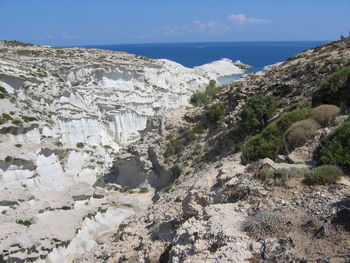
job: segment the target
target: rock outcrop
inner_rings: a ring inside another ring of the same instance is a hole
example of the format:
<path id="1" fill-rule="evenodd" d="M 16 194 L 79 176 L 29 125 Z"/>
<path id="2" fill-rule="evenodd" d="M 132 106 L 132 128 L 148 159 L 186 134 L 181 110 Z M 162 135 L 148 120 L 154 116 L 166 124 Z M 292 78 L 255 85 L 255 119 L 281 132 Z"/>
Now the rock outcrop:
<path id="1" fill-rule="evenodd" d="M 101 184 L 101 178 L 113 172 L 112 167 L 120 150 L 143 137 L 148 130 L 157 129 L 153 124 L 154 120 L 169 110 L 187 106 L 189 98 L 195 91 L 207 85 L 210 80 L 226 75 L 241 74 L 243 70 L 234 65 L 232 61 L 225 59 L 192 69 L 168 60 L 156 60 L 120 52 L 78 48 L 65 49 L 3 41 L 0 44 L 0 146 L 2 150 L 0 154 L 0 209 L 1 213 L 0 252 L 4 260 L 9 258 L 29 261 L 40 259 L 56 262 L 69 262 L 94 246 L 99 235 L 103 235 L 116 228 L 126 217 L 144 210 L 151 202 L 153 190 L 149 189 L 148 177 L 143 177 L 138 181 L 133 173 L 141 173 L 143 167 L 137 168 L 138 163 L 129 162 L 133 169 L 120 166 L 120 176 L 119 180 L 112 176 Z M 123 193 L 123 186 L 145 188 L 139 194 Z M 133 159 L 130 155 L 123 159 Z M 164 184 L 170 183 L 164 179 Z"/>

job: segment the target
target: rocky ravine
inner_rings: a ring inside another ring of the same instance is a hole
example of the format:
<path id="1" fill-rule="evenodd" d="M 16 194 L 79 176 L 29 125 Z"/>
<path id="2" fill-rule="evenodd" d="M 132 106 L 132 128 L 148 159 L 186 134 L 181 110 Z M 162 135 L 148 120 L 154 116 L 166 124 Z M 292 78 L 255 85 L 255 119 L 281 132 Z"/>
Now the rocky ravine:
<path id="1" fill-rule="evenodd" d="M 349 249 L 350 245 L 349 229 L 350 191 L 349 177 L 344 176 L 340 182 L 329 186 L 309 186 L 304 183 L 304 175 L 316 165 L 309 158 L 320 143 L 320 138 L 331 132 L 334 128 L 319 129 L 317 135 L 305 145 L 297 149 L 289 156 L 280 156 L 275 161 L 265 159 L 251 165 L 242 165 L 238 145 L 241 135 L 235 132 L 240 110 L 249 96 L 261 92 L 276 96 L 280 101 L 281 108 L 276 117 L 284 111 L 310 105 L 312 93 L 333 73 L 350 64 L 350 38 L 341 41 L 333 42 L 304 52 L 293 57 L 283 63 L 270 67 L 265 71 L 246 76 L 242 82 L 231 84 L 215 97 L 214 103 L 220 102 L 224 103 L 228 111 L 225 117 L 215 125 L 209 127 L 197 140 L 192 142 L 180 153 L 167 159 L 162 158 L 169 141 L 179 136 L 184 127 L 193 128 L 205 115 L 206 107 L 194 108 L 172 114 L 166 116 L 160 129 L 151 131 L 139 142 L 129 147 L 128 151 L 137 155 L 144 161 L 146 169 L 165 168 L 175 171 L 177 178 L 171 185 L 157 192 L 153 199 L 154 203 L 143 213 L 131 218 L 111 236 L 106 236 L 98 240 L 98 245 L 74 262 L 316 262 L 347 263 L 350 259 Z M 248 234 L 247 226 L 255 220 L 267 226 L 260 231 L 274 231 L 274 235 L 257 237 Z M 350 120 L 348 106 L 344 105 L 343 116 L 338 117 L 337 124 Z M 276 174 L 269 179 L 261 179 L 262 170 L 272 172 Z M 299 157 L 286 160 L 293 155 Z"/>
<path id="2" fill-rule="evenodd" d="M 234 65 L 232 61 L 225 59 L 190 69 L 168 60 L 156 60 L 120 52 L 78 48 L 62 49 L 3 41 L 0 44 L 0 143 L 1 147 L 0 158 L 0 252 L 3 260 L 11 259 L 31 261 L 40 260 L 48 262 L 70 262 L 95 246 L 98 239 L 117 229 L 119 224 L 127 217 L 145 210 L 152 203 L 153 189 L 165 187 L 171 180 L 171 173 L 167 172 L 149 175 L 143 172 L 143 164 L 128 153 L 120 155 L 120 150 L 143 137 L 151 130 L 158 130 L 161 124 L 156 120 L 168 110 L 186 106 L 192 93 L 208 84 L 209 80 L 233 74 L 242 74 L 244 70 Z M 116 155 L 126 160 L 115 163 Z M 138 188 L 130 192 L 126 188 Z"/>

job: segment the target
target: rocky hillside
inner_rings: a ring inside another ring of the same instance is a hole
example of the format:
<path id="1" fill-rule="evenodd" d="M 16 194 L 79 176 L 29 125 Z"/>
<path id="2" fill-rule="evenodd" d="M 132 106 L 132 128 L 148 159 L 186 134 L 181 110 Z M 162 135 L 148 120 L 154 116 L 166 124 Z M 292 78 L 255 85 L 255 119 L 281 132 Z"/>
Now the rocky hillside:
<path id="1" fill-rule="evenodd" d="M 113 235 L 99 239 L 98 246 L 74 262 L 344 262 L 349 262 L 350 185 L 348 159 L 350 155 L 349 105 L 347 98 L 339 95 L 350 91 L 350 39 L 345 39 L 308 50 L 289 59 L 285 62 L 269 67 L 264 71 L 246 76 L 242 81 L 228 85 L 221 90 L 211 87 L 191 100 L 197 107 L 183 111 L 177 111 L 167 115 L 160 129 L 151 131 L 141 140 L 127 149 L 144 162 L 145 168 L 154 172 L 162 169 L 171 171 L 175 181 L 167 187 L 157 192 L 153 199 L 154 203 L 142 214 L 129 218 Z M 328 100 L 333 96 L 337 98 L 333 103 Z M 257 161 L 251 159 L 255 156 Z"/>
<path id="2" fill-rule="evenodd" d="M 199 67 L 189 69 L 168 60 L 155 60 L 124 53 L 91 49 L 59 49 L 13 42 L 1 42 L 0 53 L 0 118 L 1 167 L 0 201 L 1 215 L 0 248 L 2 261 L 76 262 L 349 262 L 350 181 L 349 177 L 350 135 L 348 94 L 350 81 L 350 38 L 305 51 L 284 62 L 269 67 L 263 72 L 248 75 L 240 81 L 221 87 L 210 81 L 224 75 L 241 74 L 245 66 L 225 59 Z"/>
<path id="3" fill-rule="evenodd" d="M 210 79 L 233 74 L 240 74 L 245 71 L 234 65 L 232 61 L 225 59 L 191 69 L 167 60 L 155 60 L 125 53 L 93 49 L 71 48 L 67 49 L 38 46 L 12 41 L 0 41 L 0 146 L 2 150 L 0 154 L 0 253 L 3 260 L 35 261 L 40 259 L 52 262 L 69 262 L 96 245 L 95 237 L 103 236 L 117 227 L 126 217 L 144 210 L 151 202 L 154 188 L 168 186 L 170 179 L 165 175 L 158 180 L 157 176 L 139 175 L 143 165 L 130 154 L 123 154 L 124 162 L 120 161 L 117 166 L 122 176 L 118 177 L 113 174 L 117 156 L 124 147 L 140 139 L 150 130 L 159 128 L 156 119 L 170 109 L 188 106 L 191 94 L 207 85 Z"/>

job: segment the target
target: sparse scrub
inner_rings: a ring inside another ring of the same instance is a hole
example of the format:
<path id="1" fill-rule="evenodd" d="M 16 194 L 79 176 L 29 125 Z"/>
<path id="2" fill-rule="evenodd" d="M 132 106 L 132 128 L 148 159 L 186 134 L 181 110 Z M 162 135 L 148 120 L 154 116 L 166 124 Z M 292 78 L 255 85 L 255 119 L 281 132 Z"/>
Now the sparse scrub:
<path id="1" fill-rule="evenodd" d="M 22 144 L 15 144 L 15 147 L 19 148 L 22 147 Z"/>
<path id="2" fill-rule="evenodd" d="M 241 126 L 247 134 L 255 134 L 261 131 L 267 124 L 276 111 L 277 107 L 277 101 L 275 97 L 271 96 L 266 96 L 261 94 L 257 94 L 249 98 L 247 102 L 243 107 L 240 115 L 241 119 Z"/>
<path id="3" fill-rule="evenodd" d="M 13 160 L 14 159 L 10 156 L 6 156 L 5 158 L 5 162 L 12 162 Z"/>
<path id="4" fill-rule="evenodd" d="M 303 145 L 308 141 L 314 137 L 317 131 L 320 127 L 320 125 L 315 121 L 311 119 L 307 119 L 305 120 L 299 121 L 293 124 L 286 132 L 284 136 L 284 140 L 289 151 L 290 151 L 298 147 Z"/>
<path id="5" fill-rule="evenodd" d="M 16 223 L 24 226 L 28 227 L 34 223 L 30 220 L 17 220 Z"/>
<path id="6" fill-rule="evenodd" d="M 277 234 L 283 230 L 284 223 L 285 221 L 284 219 L 279 213 L 270 211 L 264 211 L 266 212 L 261 212 L 259 213 L 246 223 L 245 231 L 247 231 L 249 235 L 250 235 L 256 238 L 269 237 L 273 236 Z"/>
<path id="7" fill-rule="evenodd" d="M 304 119 L 309 116 L 310 108 L 304 109 L 299 109 L 285 114 L 275 121 L 271 123 L 260 133 L 248 139 L 248 141 L 241 146 L 242 152 L 242 159 L 243 163 L 248 163 L 252 161 L 256 161 L 260 159 L 267 158 L 273 159 L 279 154 L 284 152 L 283 136 L 286 131 L 292 124 L 296 122 Z"/>
<path id="8" fill-rule="evenodd" d="M 9 114 L 4 113 L 3 112 L 2 117 L 8 121 L 10 120 L 14 120 L 13 119 Z"/>
<path id="9" fill-rule="evenodd" d="M 207 115 L 207 120 L 213 123 L 215 123 L 217 122 L 225 116 L 226 114 L 225 108 L 223 103 L 215 103 L 217 104 L 212 105 L 207 112 L 206 117 Z"/>
<path id="10" fill-rule="evenodd" d="M 18 125 L 22 124 L 22 121 L 17 119 L 16 119 L 12 121 L 13 124 Z"/>
<path id="11" fill-rule="evenodd" d="M 83 148 L 84 147 L 84 143 L 82 142 L 78 142 L 76 145 L 77 148 Z"/>
<path id="12" fill-rule="evenodd" d="M 166 151 L 165 149 L 164 157 L 167 158 L 171 156 L 179 153 L 184 150 L 185 146 L 183 143 L 183 140 L 179 139 L 178 139 L 171 141 L 167 146 Z"/>
<path id="13" fill-rule="evenodd" d="M 191 96 L 190 103 L 195 106 L 202 106 L 208 104 L 222 89 L 222 87 L 220 86 L 216 86 L 216 81 L 214 80 L 210 80 L 209 84 L 206 88 L 205 92 L 197 92 Z"/>
<path id="14" fill-rule="evenodd" d="M 350 122 L 346 122 L 339 127 L 325 138 L 318 152 L 315 157 L 317 165 L 321 165 L 326 164 L 336 165 L 342 168 L 346 173 L 350 173 Z"/>
<path id="15" fill-rule="evenodd" d="M 314 185 L 320 185 L 333 184 L 340 180 L 340 179 L 343 174 L 342 170 L 338 167 L 333 165 L 323 165 L 318 167 L 317 167 L 311 172 L 307 175 L 305 181 L 307 184 Z"/>
<path id="16" fill-rule="evenodd" d="M 340 108 L 334 105 L 320 105 L 312 110 L 311 115 L 310 113 L 311 118 L 318 122 L 322 127 L 329 127 L 334 125 L 336 117 L 338 116 L 341 110 Z"/>
<path id="17" fill-rule="evenodd" d="M 22 119 L 26 122 L 38 121 L 36 120 L 38 119 L 34 117 L 22 116 Z"/>
<path id="18" fill-rule="evenodd" d="M 331 75 L 330 77 L 319 89 L 315 91 L 312 97 L 312 103 L 315 107 L 316 106 L 323 104 L 329 104 L 337 102 L 336 104 L 339 105 L 339 102 L 344 100 L 342 99 L 345 99 L 341 96 L 343 88 L 347 89 L 349 88 L 345 85 L 349 85 L 350 77 L 350 67 L 344 67 L 337 72 Z"/>
<path id="19" fill-rule="evenodd" d="M 200 122 L 201 123 L 196 124 L 192 129 L 194 133 L 198 134 L 202 134 L 205 133 L 205 129 L 204 125 Z"/>

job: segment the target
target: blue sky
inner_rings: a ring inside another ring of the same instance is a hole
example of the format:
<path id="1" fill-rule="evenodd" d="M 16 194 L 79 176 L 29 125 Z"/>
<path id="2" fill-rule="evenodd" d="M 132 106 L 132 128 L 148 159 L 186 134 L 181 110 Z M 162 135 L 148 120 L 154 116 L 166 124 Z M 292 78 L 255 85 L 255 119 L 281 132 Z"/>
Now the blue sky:
<path id="1" fill-rule="evenodd" d="M 339 38 L 340 34 L 346 34 L 350 28 L 350 0 L 179 0 L 31 0 L 0 0 L 0 39 L 15 40 L 39 44 L 58 45 L 79 45 L 139 43 L 176 42 L 232 41 L 325 40 L 334 40 Z"/>

